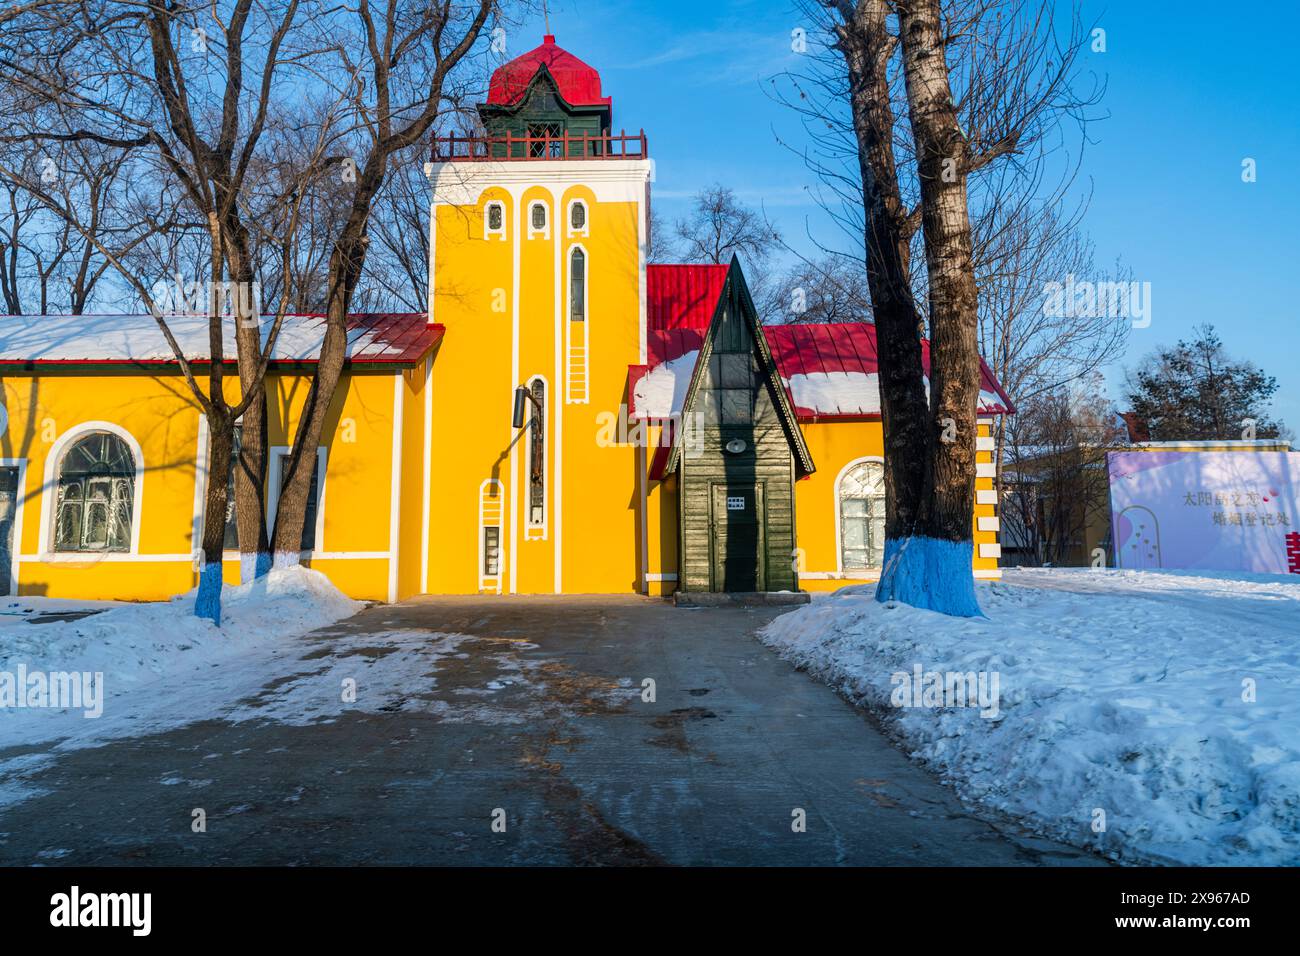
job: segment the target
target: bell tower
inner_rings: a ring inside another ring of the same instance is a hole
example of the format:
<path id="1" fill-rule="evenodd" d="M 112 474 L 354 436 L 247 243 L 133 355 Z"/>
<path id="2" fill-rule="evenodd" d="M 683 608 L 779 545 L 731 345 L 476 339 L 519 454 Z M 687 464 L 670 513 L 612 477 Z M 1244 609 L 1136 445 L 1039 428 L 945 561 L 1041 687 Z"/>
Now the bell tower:
<path id="1" fill-rule="evenodd" d="M 516 158 L 576 158 L 598 155 L 611 128 L 611 98 L 601 96 L 599 74 L 583 62 L 556 45 L 554 36 L 546 35 L 541 47 L 499 69 L 492 81 L 487 102 L 479 105 L 479 114 L 488 138 L 502 142 L 494 143 L 494 155 Z"/>
<path id="2" fill-rule="evenodd" d="M 645 265 L 651 165 L 644 133 L 613 133 L 611 98 L 604 95 L 598 71 L 562 48 L 548 33 L 540 46 L 500 66 L 493 74 L 473 133 L 437 136 L 426 172 L 432 184 L 430 232 L 430 319 L 447 329 L 432 370 L 430 447 L 434 462 L 428 500 L 430 556 L 425 588 L 432 593 L 617 593 L 635 589 L 645 567 L 644 455 L 615 424 L 623 418 L 628 368 L 646 359 Z M 522 427 L 515 427 L 516 391 L 524 389 Z"/>

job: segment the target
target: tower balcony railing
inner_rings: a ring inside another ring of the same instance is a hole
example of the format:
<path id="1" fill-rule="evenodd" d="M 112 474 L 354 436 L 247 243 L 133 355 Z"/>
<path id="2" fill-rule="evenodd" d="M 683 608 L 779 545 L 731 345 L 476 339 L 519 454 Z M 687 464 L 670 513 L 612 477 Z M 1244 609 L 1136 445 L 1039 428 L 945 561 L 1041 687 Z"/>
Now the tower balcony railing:
<path id="1" fill-rule="evenodd" d="M 646 133 L 642 130 L 632 135 L 622 131 L 618 134 L 606 133 L 596 135 L 563 133 L 559 135 L 533 136 L 516 136 L 509 132 L 501 136 L 469 136 L 452 134 L 433 137 L 432 162 L 471 162 L 602 159 L 612 160 L 649 158 Z"/>

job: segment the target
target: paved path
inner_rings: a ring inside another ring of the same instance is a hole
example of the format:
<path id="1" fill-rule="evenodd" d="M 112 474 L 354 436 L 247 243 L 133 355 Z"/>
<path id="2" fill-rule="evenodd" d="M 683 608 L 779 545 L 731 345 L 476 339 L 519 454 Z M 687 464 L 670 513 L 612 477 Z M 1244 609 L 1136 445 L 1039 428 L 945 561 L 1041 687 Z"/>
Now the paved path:
<path id="1" fill-rule="evenodd" d="M 631 598 L 426 599 L 368 609 L 350 620 L 302 639 L 302 669 L 326 659 L 356 662 L 362 702 L 390 652 L 384 634 L 425 630 L 470 635 L 453 641 L 433 640 L 403 686 L 366 710 L 342 710 L 337 718 L 295 726 L 277 718 L 211 720 L 63 754 L 29 780 L 46 792 L 0 811 L 0 864 L 798 864 L 1092 864 L 1093 856 L 975 818 L 945 789 L 895 750 L 861 713 L 781 660 L 751 637 L 779 609 L 678 609 L 658 600 Z M 322 691 L 280 673 L 251 695 L 251 701 Z M 207 833 L 191 832 L 194 809 L 206 814 Z M 645 678 L 655 681 L 656 702 L 642 702 Z M 791 831 L 796 809 L 806 812 L 806 832 Z M 504 810 L 505 833 L 492 831 L 493 813 Z M 272 710 L 281 714 L 296 701 L 280 699 Z"/>

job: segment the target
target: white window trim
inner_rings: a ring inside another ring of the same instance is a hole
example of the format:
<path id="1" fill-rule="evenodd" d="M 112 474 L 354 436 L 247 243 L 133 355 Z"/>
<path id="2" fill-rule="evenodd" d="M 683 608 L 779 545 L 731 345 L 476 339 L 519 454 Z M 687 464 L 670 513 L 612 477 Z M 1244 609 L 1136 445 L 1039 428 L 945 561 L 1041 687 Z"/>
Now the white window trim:
<path id="1" fill-rule="evenodd" d="M 503 574 L 505 539 L 505 530 L 503 526 L 504 507 L 505 503 L 503 483 L 498 479 L 486 479 L 479 485 L 478 506 L 478 560 L 475 579 L 478 583 L 481 592 L 484 578 L 495 578 L 496 584 L 495 593 L 501 593 L 501 585 Z M 495 527 L 497 531 L 497 574 L 488 576 L 485 569 L 485 539 L 484 530 L 489 527 Z M 483 503 L 486 497 L 496 497 L 500 502 L 497 513 L 497 520 L 495 524 L 485 523 L 483 519 Z M 496 495 L 490 496 L 486 494 L 489 488 L 495 488 Z"/>
<path id="2" fill-rule="evenodd" d="M 552 475 L 551 471 L 549 431 L 555 404 L 551 386 L 545 375 L 535 374 L 527 377 L 526 386 L 531 393 L 533 383 L 539 381 L 543 384 L 545 394 L 542 436 L 543 499 L 542 522 L 535 525 L 531 520 L 531 439 L 526 443 L 524 493 L 520 495 L 524 510 L 524 541 L 539 540 L 544 541 L 548 539 L 551 500 L 550 487 Z M 525 427 L 530 430 L 533 426 L 533 419 L 531 416 Z M 530 400 L 528 407 L 535 415 L 535 410 Z"/>
<path id="3" fill-rule="evenodd" d="M 324 526 L 327 464 L 328 458 L 328 446 L 317 446 L 317 509 L 314 548 L 300 553 L 305 556 L 312 557 L 325 552 Z M 272 445 L 269 449 L 269 456 L 267 464 L 267 528 L 270 533 L 274 527 L 280 489 L 282 468 L 280 456 L 290 454 L 291 446 Z"/>
<path id="4" fill-rule="evenodd" d="M 589 233 L 591 218 L 591 210 L 589 205 L 584 199 L 574 198 L 567 203 L 565 211 L 565 228 L 568 236 L 572 238 L 589 238 Z M 572 209 L 579 204 L 584 208 L 584 226 L 578 229 L 572 228 Z"/>
<path id="5" fill-rule="evenodd" d="M 486 201 L 483 208 L 483 226 L 485 239 L 504 241 L 507 237 L 507 220 L 506 209 L 504 201 L 497 199 Z M 499 207 L 501 211 L 501 226 L 495 230 L 489 227 L 489 209 L 494 206 Z"/>
<path id="6" fill-rule="evenodd" d="M 532 239 L 537 238 L 550 239 L 552 222 L 550 204 L 542 200 L 530 200 L 527 209 L 526 218 L 527 238 Z M 539 206 L 543 208 L 545 215 L 545 226 L 540 229 L 533 227 L 533 209 Z"/>
<path id="7" fill-rule="evenodd" d="M 22 548 L 22 534 L 26 495 L 25 490 L 28 458 L 16 459 L 0 458 L 0 468 L 12 468 L 17 470 L 16 498 L 15 496 L 13 527 L 13 545 L 11 555 L 10 584 L 9 596 L 18 596 L 19 570 Z"/>
<path id="8" fill-rule="evenodd" d="M 571 244 L 565 252 L 564 261 L 564 288 L 565 292 L 564 303 L 565 322 L 573 322 L 572 315 L 572 267 L 573 251 L 578 250 L 582 251 L 584 266 L 583 282 L 584 304 L 584 322 L 590 322 L 591 318 L 590 280 L 591 268 L 591 255 L 584 243 L 576 242 Z"/>
<path id="9" fill-rule="evenodd" d="M 884 460 L 882 456 L 862 456 L 849 462 L 841 469 L 836 478 L 833 490 L 834 502 L 836 575 L 845 575 L 843 564 L 841 500 L 841 488 L 842 482 L 850 470 L 860 464 L 874 462 L 884 467 Z M 869 573 L 874 577 L 878 577 L 881 569 L 856 569 L 850 573 L 857 574 Z"/>
<path id="10" fill-rule="evenodd" d="M 143 495 L 144 459 L 141 446 L 129 432 L 115 424 L 103 421 L 87 421 L 79 424 L 66 431 L 54 442 L 45 460 L 39 545 L 37 559 L 43 561 L 86 561 L 90 557 L 97 561 L 113 561 L 134 560 L 139 554 L 139 542 Z M 57 552 L 53 549 L 53 524 L 57 516 L 58 467 L 67 450 L 80 438 L 95 432 L 108 432 L 122 439 L 131 451 L 135 464 L 131 541 L 129 550 L 125 552 L 99 552 L 79 551 Z"/>
<path id="11" fill-rule="evenodd" d="M 589 404 L 591 392 L 590 367 L 592 318 L 590 287 L 592 264 L 591 253 L 582 242 L 574 242 L 566 250 L 562 260 L 562 300 L 564 340 L 564 404 Z M 572 399 L 571 373 L 571 362 L 574 346 L 573 326 L 577 323 L 571 318 L 572 280 L 572 256 L 574 250 L 581 250 L 584 258 L 583 290 L 584 296 L 584 316 L 581 329 L 584 373 L 587 377 L 584 391 L 586 398 Z"/>

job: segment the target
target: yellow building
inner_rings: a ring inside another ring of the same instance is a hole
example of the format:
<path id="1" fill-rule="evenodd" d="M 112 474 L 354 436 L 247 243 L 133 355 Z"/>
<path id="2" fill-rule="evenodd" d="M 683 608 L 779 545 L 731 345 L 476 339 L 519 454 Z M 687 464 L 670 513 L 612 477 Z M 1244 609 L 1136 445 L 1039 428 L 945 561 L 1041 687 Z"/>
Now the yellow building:
<path id="1" fill-rule="evenodd" d="M 305 560 L 353 597 L 390 601 L 421 593 L 649 593 L 828 589 L 877 577 L 883 538 L 882 444 L 872 325 L 763 327 L 738 266 L 647 265 L 652 167 L 644 134 L 616 134 L 598 74 L 546 37 L 544 44 L 495 72 L 477 136 L 438 138 L 431 163 L 429 314 L 353 317 L 347 366 L 318 450 L 317 482 L 303 544 Z M 4 318 L 0 338 L 5 417 L 0 450 L 0 586 L 18 593 L 88 598 L 158 599 L 196 585 L 205 470 L 205 423 L 150 316 Z M 274 509 L 282 459 L 298 421 L 321 331 L 319 316 L 289 316 L 268 375 L 271 445 L 267 498 Z M 998 551 L 988 420 L 1011 406 L 986 371 L 982 396 L 974 574 L 996 578 Z M 205 361 L 206 319 L 174 317 L 169 322 L 193 361 Z M 238 582 L 240 570 L 231 527 L 225 580 Z"/>
<path id="2" fill-rule="evenodd" d="M 0 435 L 0 585 L 12 593 L 81 598 L 162 599 L 196 586 L 206 468 L 207 426 L 152 316 L 19 316 L 0 319 L 0 380 L 3 384 L 3 431 Z M 355 597 L 388 601 L 419 590 L 423 413 L 432 353 L 442 331 L 420 315 L 361 315 L 350 322 L 347 372 L 339 385 L 324 432 L 304 543 L 312 564 Z M 268 518 L 272 521 L 282 465 L 309 387 L 308 371 L 324 331 L 320 316 L 288 316 L 268 372 Z M 191 360 L 206 357 L 207 318 L 172 315 L 167 323 Z M 226 581 L 237 584 L 240 572 L 232 519 L 227 525 Z M 229 399 L 237 399 L 238 379 L 231 367 Z"/>

